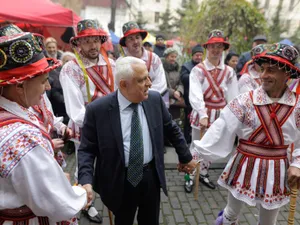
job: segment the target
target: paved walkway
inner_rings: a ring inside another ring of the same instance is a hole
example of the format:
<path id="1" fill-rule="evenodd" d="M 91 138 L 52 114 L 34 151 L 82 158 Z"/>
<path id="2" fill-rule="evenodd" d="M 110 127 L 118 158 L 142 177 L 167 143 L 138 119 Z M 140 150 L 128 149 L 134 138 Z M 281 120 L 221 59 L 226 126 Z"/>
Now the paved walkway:
<path id="1" fill-rule="evenodd" d="M 225 189 L 218 186 L 216 190 L 211 190 L 200 185 L 199 190 L 199 196 L 198 201 L 194 200 L 193 193 L 189 194 L 185 193 L 183 187 L 183 174 L 174 169 L 174 165 L 176 165 L 177 158 L 174 150 L 170 148 L 165 156 L 169 158 L 166 159 L 166 176 L 169 196 L 167 198 L 162 192 L 161 196 L 160 225 L 213 225 L 219 211 L 223 209 L 226 204 L 227 192 Z M 245 206 L 242 211 L 242 215 L 240 217 L 239 225 L 257 225 L 258 211 L 256 207 L 251 207 Z M 103 217 L 103 225 L 109 225 L 109 221 L 107 208 L 103 205 L 99 196 L 96 197 L 95 205 Z M 288 206 L 284 206 L 281 210 L 278 217 L 277 225 L 287 225 L 288 210 Z M 67 158 L 68 165 L 66 169 L 72 175 L 75 168 L 75 158 L 73 154 Z M 210 171 L 210 176 L 212 180 L 216 181 L 219 175 L 222 171 L 222 169 L 214 169 Z M 300 201 L 298 198 L 297 207 L 298 211 L 295 216 L 295 225 L 300 225 Z M 89 222 L 86 218 L 82 217 L 80 219 L 80 225 L 95 225 Z M 222 163 L 220 164 L 215 164 L 213 168 L 218 168 Z"/>

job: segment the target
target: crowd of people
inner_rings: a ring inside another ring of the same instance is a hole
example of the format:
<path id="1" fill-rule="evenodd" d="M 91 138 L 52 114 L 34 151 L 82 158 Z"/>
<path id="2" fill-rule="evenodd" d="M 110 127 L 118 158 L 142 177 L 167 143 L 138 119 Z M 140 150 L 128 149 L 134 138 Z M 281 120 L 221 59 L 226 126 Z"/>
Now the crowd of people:
<path id="1" fill-rule="evenodd" d="M 159 225 L 160 189 L 167 195 L 166 180 L 164 170 L 164 151 L 166 144 L 174 147 L 179 159 L 178 170 L 186 173 L 183 179 L 184 190 L 189 193 L 193 191 L 195 168 L 200 164 L 200 182 L 209 188 L 216 189 L 215 182 L 209 178 L 210 163 L 231 156 L 217 183 L 228 190 L 228 202 L 216 220 L 216 225 L 236 225 L 243 204 L 260 206 L 258 225 L 275 225 L 280 207 L 288 203 L 291 188 L 300 184 L 300 106 L 298 78 L 300 74 L 297 62 L 299 53 L 296 47 L 280 43 L 268 44 L 265 35 L 254 36 L 252 49 L 240 55 L 230 50 L 230 45 L 221 30 L 212 30 L 204 44 L 198 44 L 191 49 L 191 59 L 181 65 L 178 59 L 180 49 L 166 46 L 162 35 L 156 35 L 156 45 L 143 41 L 149 33 L 131 21 L 123 25 L 123 36 L 120 40 L 120 55 L 105 51 L 103 45 L 108 39 L 108 35 L 95 20 L 86 19 L 78 22 L 76 35 L 70 39 L 72 52 L 61 52 L 55 39 L 51 37 L 45 39 L 39 34 L 24 32 L 14 25 L 6 22 L 0 25 L 0 195 L 0 224 L 77 224 L 76 214 L 80 211 L 93 222 L 101 224 L 102 218 L 93 204 L 94 191 L 99 194 L 105 206 L 115 215 L 115 225 L 132 225 L 136 214 L 139 225 Z M 73 146 L 76 156 L 75 186 L 70 184 L 70 175 L 62 171 L 66 165 L 62 149 L 67 147 L 69 155 Z"/>

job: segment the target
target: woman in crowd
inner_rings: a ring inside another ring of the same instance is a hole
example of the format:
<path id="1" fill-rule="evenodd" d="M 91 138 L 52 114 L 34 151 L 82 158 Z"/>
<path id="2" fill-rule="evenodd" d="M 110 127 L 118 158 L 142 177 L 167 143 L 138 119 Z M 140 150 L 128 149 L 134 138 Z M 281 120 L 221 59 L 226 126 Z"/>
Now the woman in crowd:
<path id="1" fill-rule="evenodd" d="M 167 86 L 169 91 L 169 100 L 170 104 L 169 111 L 174 119 L 176 119 L 180 118 L 180 109 L 185 106 L 183 96 L 184 88 L 180 78 L 179 65 L 176 60 L 177 60 L 178 53 L 176 49 L 174 48 L 169 48 L 165 50 L 164 55 L 164 59 L 162 60 L 167 82 Z"/>
<path id="2" fill-rule="evenodd" d="M 231 67 L 236 71 L 236 67 L 238 62 L 239 56 L 239 55 L 233 52 L 229 52 L 226 57 L 225 60 L 225 64 Z"/>

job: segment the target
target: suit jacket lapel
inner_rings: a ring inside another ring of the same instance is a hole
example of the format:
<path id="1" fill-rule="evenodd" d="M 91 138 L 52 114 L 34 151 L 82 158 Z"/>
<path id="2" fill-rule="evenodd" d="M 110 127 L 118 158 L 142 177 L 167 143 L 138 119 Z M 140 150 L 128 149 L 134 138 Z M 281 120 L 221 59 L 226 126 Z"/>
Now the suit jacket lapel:
<path id="1" fill-rule="evenodd" d="M 113 132 L 113 134 L 117 142 L 118 149 L 121 157 L 122 159 L 123 165 L 125 165 L 125 159 L 124 152 L 123 139 L 121 127 L 120 116 L 119 106 L 117 98 L 117 90 L 114 95 L 112 97 L 111 105 L 109 109 L 108 108 L 109 112 L 110 120 L 112 126 Z"/>
<path id="2" fill-rule="evenodd" d="M 151 105 L 150 105 L 148 100 L 144 101 L 143 100 L 142 104 L 144 111 L 147 121 L 150 134 L 152 144 L 153 142 L 154 144 L 154 140 L 153 136 L 154 138 L 153 131 L 154 133 L 153 125 L 154 125 L 152 121 L 151 123 L 151 118 L 153 118 L 153 115 L 151 115 Z"/>

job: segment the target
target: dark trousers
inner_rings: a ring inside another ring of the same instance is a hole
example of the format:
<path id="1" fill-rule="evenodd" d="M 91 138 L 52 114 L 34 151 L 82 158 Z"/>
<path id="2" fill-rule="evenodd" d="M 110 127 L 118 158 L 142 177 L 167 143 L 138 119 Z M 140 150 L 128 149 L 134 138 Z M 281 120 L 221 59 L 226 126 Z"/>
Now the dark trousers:
<path id="1" fill-rule="evenodd" d="M 132 225 L 134 222 L 135 215 L 137 211 L 137 220 L 139 225 L 159 225 L 160 199 L 160 185 L 157 173 L 154 165 L 150 168 L 144 169 L 143 174 L 143 178 L 141 182 L 134 188 L 126 179 L 124 186 L 124 193 L 121 206 L 119 210 L 115 212 L 115 225 Z"/>
<path id="2" fill-rule="evenodd" d="M 192 110 L 191 106 L 186 106 L 188 107 L 184 108 L 184 135 L 187 142 L 187 143 L 191 143 L 191 128 L 189 114 L 190 114 Z"/>

